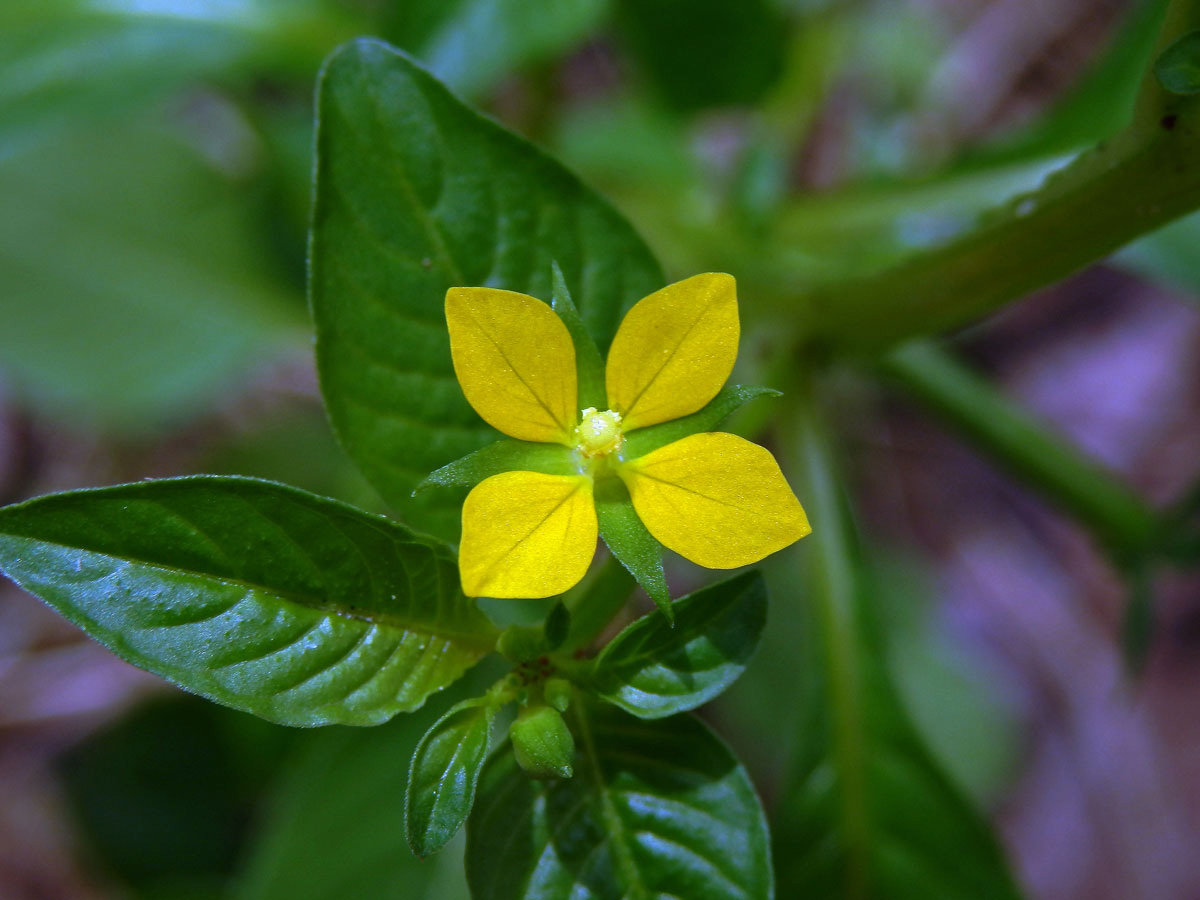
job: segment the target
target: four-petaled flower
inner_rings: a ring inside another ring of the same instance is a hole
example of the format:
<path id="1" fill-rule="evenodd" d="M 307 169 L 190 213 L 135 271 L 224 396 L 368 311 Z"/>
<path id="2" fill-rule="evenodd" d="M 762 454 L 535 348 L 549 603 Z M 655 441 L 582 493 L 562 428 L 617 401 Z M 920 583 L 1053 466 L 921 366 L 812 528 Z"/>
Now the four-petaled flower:
<path id="1" fill-rule="evenodd" d="M 665 287 L 635 304 L 619 325 L 603 370 L 608 409 L 579 409 L 576 349 L 566 325 L 549 305 L 528 295 L 491 288 L 450 288 L 445 299 L 454 369 L 467 400 L 483 419 L 503 433 L 519 440 L 562 444 L 574 451 L 575 472 L 566 475 L 517 470 L 492 475 L 473 487 L 463 506 L 459 564 L 463 590 L 469 596 L 540 598 L 560 593 L 580 582 L 593 557 L 599 532 L 592 490 L 597 480 L 617 477 L 627 486 L 634 510 L 654 539 L 687 559 L 709 568 L 731 568 L 754 563 L 809 533 L 808 519 L 769 451 L 730 433 L 695 433 L 631 459 L 624 448 L 626 434 L 700 411 L 721 391 L 736 359 L 739 329 L 735 282 L 728 274 L 702 274 Z"/>

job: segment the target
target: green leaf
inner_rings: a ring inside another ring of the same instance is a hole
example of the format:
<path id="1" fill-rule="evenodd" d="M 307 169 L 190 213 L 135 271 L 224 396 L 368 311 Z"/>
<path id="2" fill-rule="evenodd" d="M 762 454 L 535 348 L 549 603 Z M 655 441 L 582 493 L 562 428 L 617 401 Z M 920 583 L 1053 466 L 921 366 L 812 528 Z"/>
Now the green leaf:
<path id="1" fill-rule="evenodd" d="M 711 431 L 746 403 L 759 397 L 780 397 L 781 393 L 770 388 L 751 386 L 730 385 L 725 387 L 702 409 L 692 415 L 633 431 L 628 434 L 621 453 L 624 458 L 637 458 L 672 442 L 696 433 Z"/>
<path id="2" fill-rule="evenodd" d="M 1154 74 L 1161 86 L 1170 93 L 1180 95 L 1191 95 L 1200 93 L 1200 29 L 1184 35 L 1174 42 L 1159 56 L 1154 65 Z"/>
<path id="3" fill-rule="evenodd" d="M 872 598 L 856 564 L 858 549 L 833 462 L 835 456 L 814 413 L 800 422 L 796 469 L 802 474 L 804 496 L 814 521 L 823 523 L 810 537 L 812 590 L 799 606 L 807 612 L 809 640 L 795 656 L 802 668 L 795 680 L 801 716 L 789 782 L 778 804 L 774 830 L 780 895 L 840 898 L 937 896 L 940 900 L 1015 900 L 1019 895 L 999 845 L 987 824 L 933 757 L 912 724 L 892 682 L 872 613 Z M 788 571 L 785 583 L 794 583 L 798 574 Z"/>
<path id="4" fill-rule="evenodd" d="M 207 698 L 287 725 L 377 724 L 398 713 L 417 709 L 429 695 L 451 683 L 492 648 L 496 632 L 460 590 L 454 557 L 448 547 L 387 520 L 285 486 L 249 479 L 201 476 L 52 495 L 0 510 L 0 570 L 128 661 Z"/>
<path id="5" fill-rule="evenodd" d="M 412 758 L 405 804 L 405 826 L 408 843 L 414 854 L 421 859 L 440 850 L 459 830 L 465 822 L 474 801 L 476 785 L 486 759 L 496 707 L 484 697 L 461 702 L 450 710 L 427 731 L 418 744 Z"/>
<path id="6" fill-rule="evenodd" d="M 505 439 L 494 442 L 431 473 L 416 486 L 414 493 L 420 493 L 435 487 L 472 487 L 492 475 L 514 470 L 523 470 L 555 475 L 573 475 L 579 472 L 571 450 L 564 445 Z"/>
<path id="7" fill-rule="evenodd" d="M 602 698 L 641 718 L 659 718 L 695 708 L 721 693 L 742 674 L 758 643 L 766 617 L 766 591 L 761 577 L 753 570 L 702 589 L 674 602 L 674 624 L 654 615 L 641 618 L 624 629 L 605 648 L 593 664 L 588 683 Z"/>
<path id="8" fill-rule="evenodd" d="M 553 261 L 552 266 L 552 307 L 563 321 L 571 335 L 575 350 L 577 374 L 577 404 L 581 410 L 587 408 L 606 409 L 608 405 L 605 384 L 605 366 L 594 340 L 588 332 L 571 297 L 560 267 Z"/>
<path id="9" fill-rule="evenodd" d="M 578 751 L 572 779 L 547 782 L 532 781 L 521 771 L 508 747 L 491 758 L 480 781 L 477 803 L 468 822 L 467 875 L 474 900 L 525 900 L 576 897 L 644 899 L 674 897 L 695 900 L 767 900 L 772 896 L 771 867 L 765 823 L 759 801 L 744 770 L 720 740 L 695 718 L 682 717 L 660 722 L 642 722 L 610 707 L 573 703 L 571 709 Z"/>
<path id="10" fill-rule="evenodd" d="M 301 751 L 282 760 L 282 775 L 268 805 L 239 882 L 230 893 L 235 900 L 345 900 L 468 900 L 457 839 L 446 851 L 422 862 L 413 856 L 405 841 L 404 800 L 408 770 L 403 761 L 410 758 L 420 737 L 442 711 L 432 708 L 441 697 L 417 713 L 397 718 L 375 729 L 329 728 L 304 733 L 308 739 Z M 460 694 L 458 685 L 447 693 Z"/>
<path id="11" fill-rule="evenodd" d="M 662 546 L 648 531 L 637 515 L 626 487 L 617 477 L 600 479 L 595 485 L 594 497 L 600 535 L 612 554 L 634 577 L 669 621 L 674 616 L 662 563 Z"/>
<path id="12" fill-rule="evenodd" d="M 600 567 L 595 567 L 580 585 L 567 595 L 567 605 L 570 615 L 570 629 L 562 648 L 563 652 L 583 649 L 604 631 L 625 605 L 635 587 L 635 581 L 626 568 L 611 556 Z"/>
<path id="13" fill-rule="evenodd" d="M 429 494 L 415 501 L 408 495 L 425 474 L 486 444 L 496 436 L 468 406 L 453 375 L 443 311 L 445 290 L 453 286 L 494 286 L 544 297 L 551 295 L 551 260 L 557 261 L 590 334 L 605 348 L 626 309 L 663 283 L 657 263 L 626 221 L 561 166 L 524 141 L 467 108 L 410 58 L 375 40 L 363 39 L 340 48 L 326 63 L 319 83 L 316 187 L 311 249 L 310 283 L 321 384 L 336 433 L 370 481 L 413 522 L 452 537 L 459 531 L 458 510 Z"/>
<path id="14" fill-rule="evenodd" d="M 262 251 L 260 234 L 246 212 L 244 189 L 203 163 L 196 152 L 161 124 L 147 121 L 93 130 L 81 128 L 8 157 L 0 151 L 0 280 L 4 285 L 4 326 L 0 331 L 0 368 L 11 382 L 52 414 L 91 425 L 133 429 L 188 416 L 234 386 L 266 355 L 303 339 L 302 297 L 280 277 Z"/>

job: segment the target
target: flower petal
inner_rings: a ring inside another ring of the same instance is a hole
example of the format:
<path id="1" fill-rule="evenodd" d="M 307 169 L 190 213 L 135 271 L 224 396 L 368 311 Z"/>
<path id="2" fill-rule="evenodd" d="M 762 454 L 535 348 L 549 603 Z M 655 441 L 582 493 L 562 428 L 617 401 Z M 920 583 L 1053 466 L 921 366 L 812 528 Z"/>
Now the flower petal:
<path id="1" fill-rule="evenodd" d="M 620 471 L 628 487 L 637 513 L 656 540 L 688 559 L 708 568 L 732 568 L 753 563 L 801 538 L 811 531 L 805 514 L 769 450 L 729 433 L 701 433 L 673 442 L 623 466 Z"/>
<path id="2" fill-rule="evenodd" d="M 735 279 L 727 274 L 700 274 L 668 286 L 639 301 L 625 316 L 611 345 L 606 366 L 606 385 L 609 407 L 623 415 L 626 431 L 689 415 L 705 406 L 719 391 L 729 376 L 736 358 L 739 332 Z"/>
<path id="3" fill-rule="evenodd" d="M 509 436 L 530 441 L 570 443 L 570 434 L 578 418 L 575 351 L 567 328 L 547 304 L 524 294 L 492 288 L 452 288 L 446 293 L 445 308 L 455 372 L 467 400 L 486 422 Z"/>
<path id="4" fill-rule="evenodd" d="M 522 471 L 511 471 L 491 476 L 473 488 L 464 503 L 459 565 L 463 589 L 467 595 L 512 598 L 540 598 L 562 593 L 581 580 L 595 553 L 598 529 L 590 478 L 583 476 L 558 476 Z"/>

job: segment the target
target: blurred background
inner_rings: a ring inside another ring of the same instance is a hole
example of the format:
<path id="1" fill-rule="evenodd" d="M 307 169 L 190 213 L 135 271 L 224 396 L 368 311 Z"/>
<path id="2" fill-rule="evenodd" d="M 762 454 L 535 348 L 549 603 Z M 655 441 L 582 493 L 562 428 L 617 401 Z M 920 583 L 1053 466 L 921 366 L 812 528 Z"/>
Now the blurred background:
<path id="1" fill-rule="evenodd" d="M 303 286 L 314 80 L 323 55 L 350 36 L 377 34 L 417 56 L 464 98 L 556 154 L 631 217 L 674 277 L 716 269 L 737 275 L 748 337 L 740 366 L 761 383 L 774 323 L 804 289 L 944 241 L 1124 124 L 1165 3 L 1118 0 L 6 0 L 0 7 L 0 503 L 52 491 L 203 471 L 265 476 L 382 511 L 384 507 L 334 444 L 318 396 Z M 934 754 L 995 825 L 1030 898 L 1200 898 L 1200 579 L 1172 572 L 1132 588 L 1156 597 L 1152 640 L 1140 675 L 1123 663 L 1121 628 L 1131 588 L 1080 529 L 941 426 L 888 381 L 852 370 L 841 375 L 839 437 L 855 492 L 894 678 Z M 374 730 L 289 731 L 193 698 L 125 664 L 7 581 L 0 588 L 0 899 L 99 898 L 465 897 L 456 849 L 418 864 L 403 845 L 402 800 L 410 750 L 429 712 Z M 1200 219 L 1187 219 L 954 338 L 956 350 L 1003 391 L 1159 507 L 1195 490 L 1200 444 Z M 788 703 L 803 626 L 787 563 L 777 565 L 768 639 L 748 674 L 708 715 L 747 761 L 768 806 L 778 791 L 797 718 Z M 672 583 L 681 593 L 693 572 L 680 569 Z"/>

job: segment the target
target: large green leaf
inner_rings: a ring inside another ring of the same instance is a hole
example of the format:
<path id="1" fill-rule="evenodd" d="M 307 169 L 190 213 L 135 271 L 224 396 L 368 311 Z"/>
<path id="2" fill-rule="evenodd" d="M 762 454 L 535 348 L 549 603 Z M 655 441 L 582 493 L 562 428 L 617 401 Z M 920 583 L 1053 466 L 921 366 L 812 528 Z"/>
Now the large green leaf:
<path id="1" fill-rule="evenodd" d="M 52 495 L 0 510 L 0 570 L 127 660 L 210 699 L 289 725 L 375 724 L 420 706 L 430 694 L 450 684 L 491 648 L 495 631 L 461 591 L 453 555 L 447 547 L 382 518 L 271 482 L 210 476 L 169 480 Z"/>
<path id="2" fill-rule="evenodd" d="M 728 687 L 744 670 L 758 642 L 766 617 L 766 592 L 761 576 L 752 571 L 699 590 L 672 603 L 674 623 L 659 615 L 649 615 L 629 625 L 608 644 L 592 666 L 592 687 L 605 699 L 642 718 L 657 718 L 688 710 L 707 702 Z"/>
<path id="3" fill-rule="evenodd" d="M 489 285 L 551 298 L 551 263 L 556 260 L 589 332 L 606 348 L 625 309 L 662 284 L 659 267 L 640 239 L 616 212 L 562 167 L 529 144 L 468 109 L 411 59 L 379 41 L 363 39 L 340 48 L 328 61 L 319 80 L 316 191 L 311 248 L 310 284 L 321 384 L 334 426 L 347 450 L 375 486 L 412 521 L 450 536 L 458 532 L 458 512 L 433 493 L 414 500 L 409 495 L 423 475 L 484 445 L 496 435 L 468 406 L 453 375 L 443 309 L 445 291 L 452 286 Z"/>
<path id="4" fill-rule="evenodd" d="M 809 638 L 796 656 L 801 668 L 795 679 L 801 716 L 790 781 L 778 803 L 774 831 L 780 895 L 855 900 L 937 897 L 941 900 L 1014 900 L 1019 896 L 998 843 L 985 822 L 926 748 L 893 686 L 872 614 L 872 600 L 856 563 L 857 549 L 833 464 L 833 454 L 816 420 L 807 416 L 798 453 L 803 495 L 817 527 L 808 545 L 814 552 L 812 589 L 806 600 Z M 787 584 L 796 582 L 795 570 L 786 574 Z"/>
<path id="5" fill-rule="evenodd" d="M 308 733 L 309 741 L 300 753 L 284 760 L 283 775 L 265 814 L 240 880 L 231 896 L 239 900 L 468 900 L 458 840 L 446 851 L 422 862 L 412 854 L 405 842 L 404 797 L 408 769 L 406 765 L 423 730 L 430 726 L 441 710 L 432 708 L 436 701 L 413 715 L 400 717 L 380 727 L 369 729 L 331 728 Z M 457 685 L 449 693 L 460 694 Z"/>
<path id="6" fill-rule="evenodd" d="M 228 389 L 285 340 L 303 340 L 302 299 L 266 258 L 241 188 L 204 163 L 197 152 L 160 123 L 141 121 L 116 127 L 77 129 L 0 160 L 0 314 L 0 371 L 20 389 L 55 414 L 94 424 L 131 428 L 186 416 Z"/>
<path id="7" fill-rule="evenodd" d="M 693 900 L 765 900 L 773 896 L 766 828 L 759 801 L 744 770 L 721 741 L 696 719 L 687 716 L 652 722 L 637 720 L 618 710 L 603 705 L 573 709 L 570 719 L 578 748 L 573 778 L 546 782 L 530 780 L 519 768 L 508 747 L 491 758 L 480 782 L 477 802 L 468 824 L 467 873 L 474 900 L 567 900 L 573 898 L 648 900 L 671 897 Z"/>
<path id="8" fill-rule="evenodd" d="M 457 704 L 432 726 L 420 740 L 413 755 L 405 803 L 405 827 L 409 845 L 416 856 L 423 858 L 441 849 L 458 831 L 465 822 L 473 802 L 477 782 L 487 755 L 496 706 L 486 699 L 477 698 Z"/>

